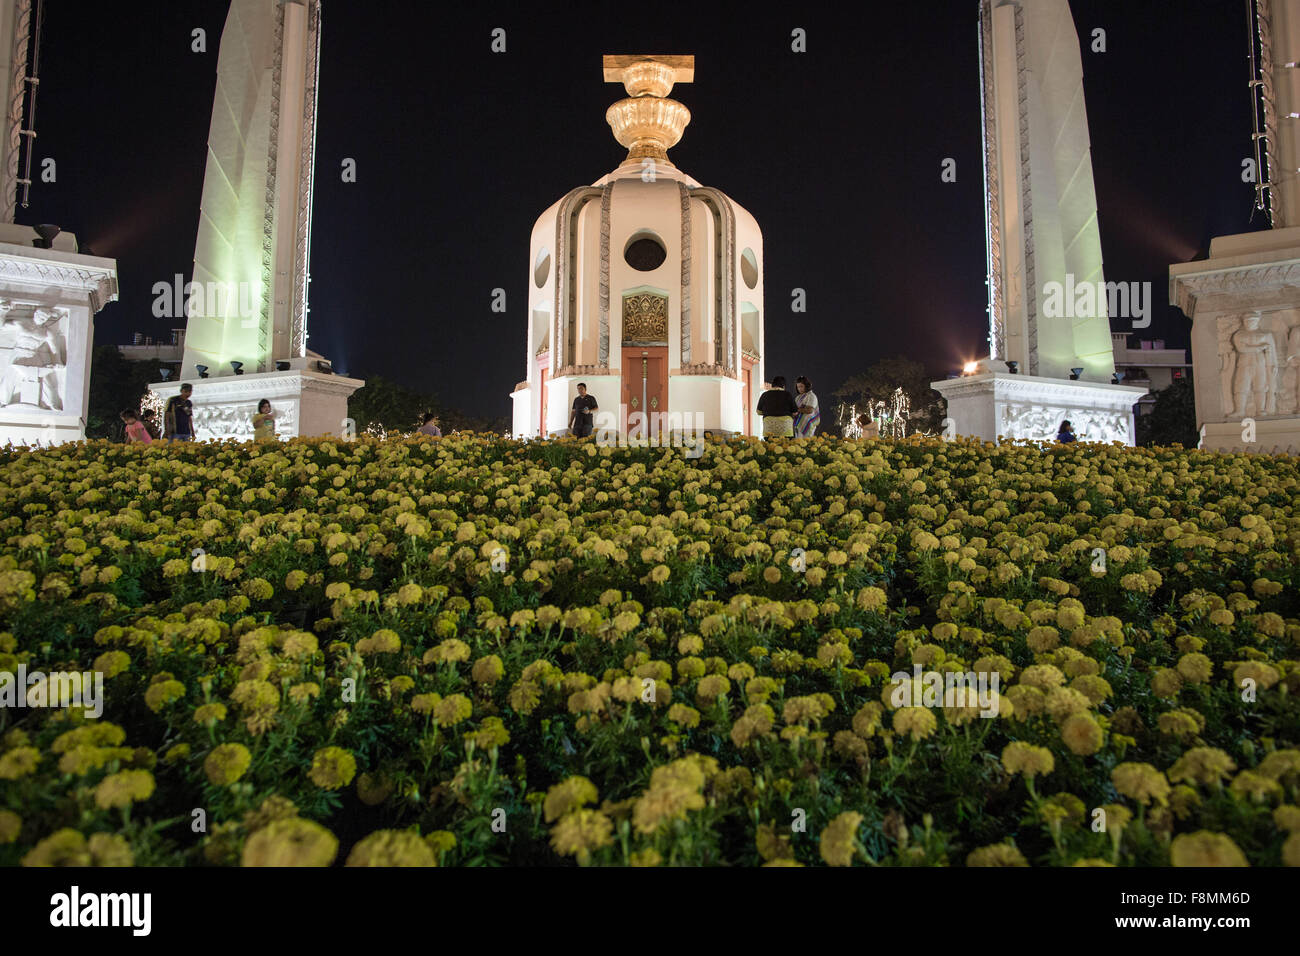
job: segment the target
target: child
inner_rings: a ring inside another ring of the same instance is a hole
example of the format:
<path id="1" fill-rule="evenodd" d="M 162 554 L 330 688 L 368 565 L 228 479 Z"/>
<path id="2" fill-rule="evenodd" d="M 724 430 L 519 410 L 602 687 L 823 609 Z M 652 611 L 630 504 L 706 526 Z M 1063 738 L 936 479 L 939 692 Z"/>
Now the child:
<path id="1" fill-rule="evenodd" d="M 266 441 L 275 439 L 274 422 L 275 416 L 269 400 L 263 399 L 259 402 L 257 412 L 252 420 L 255 441 Z"/>
<path id="2" fill-rule="evenodd" d="M 127 443 L 143 443 L 148 444 L 153 441 L 144 424 L 133 410 L 124 410 L 119 414 L 125 426 L 126 438 Z"/>

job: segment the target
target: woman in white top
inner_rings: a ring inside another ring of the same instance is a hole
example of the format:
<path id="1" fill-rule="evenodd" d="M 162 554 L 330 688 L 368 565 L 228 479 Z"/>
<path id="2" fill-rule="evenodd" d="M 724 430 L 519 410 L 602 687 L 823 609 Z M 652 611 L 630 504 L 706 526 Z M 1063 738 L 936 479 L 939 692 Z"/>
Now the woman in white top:
<path id="1" fill-rule="evenodd" d="M 820 413 L 817 398 L 811 389 L 811 383 L 806 377 L 801 376 L 796 379 L 796 392 L 795 401 L 799 411 L 794 420 L 794 432 L 796 438 L 808 438 L 813 437 L 820 421 Z"/>

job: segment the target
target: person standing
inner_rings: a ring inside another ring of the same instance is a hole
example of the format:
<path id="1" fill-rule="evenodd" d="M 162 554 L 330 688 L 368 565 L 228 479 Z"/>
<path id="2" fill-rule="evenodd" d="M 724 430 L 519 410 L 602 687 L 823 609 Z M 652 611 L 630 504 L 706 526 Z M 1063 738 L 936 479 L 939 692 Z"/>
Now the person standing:
<path id="1" fill-rule="evenodd" d="M 798 411 L 794 400 L 786 388 L 786 382 L 783 376 L 777 376 L 760 397 L 755 409 L 762 418 L 762 437 L 766 439 L 772 437 L 791 437 L 793 433 L 793 420 Z"/>
<path id="2" fill-rule="evenodd" d="M 795 401 L 798 413 L 794 421 L 794 433 L 797 438 L 810 438 L 814 436 L 820 421 L 819 404 L 816 395 L 812 392 L 810 380 L 803 376 L 796 378 L 796 392 Z"/>
<path id="3" fill-rule="evenodd" d="M 1063 443 L 1069 443 L 1076 442 L 1077 438 L 1073 432 L 1071 422 L 1066 420 L 1061 423 L 1058 430 L 1057 441 Z"/>
<path id="4" fill-rule="evenodd" d="M 179 394 L 169 399 L 165 408 L 164 417 L 165 433 L 170 440 L 191 441 L 196 437 L 193 423 L 192 384 L 186 383 L 181 386 Z"/>
<path id="5" fill-rule="evenodd" d="M 120 417 L 125 427 L 126 440 L 128 444 L 137 443 L 150 444 L 152 439 L 146 427 L 134 411 L 127 409 L 120 412 Z"/>
<path id="6" fill-rule="evenodd" d="M 861 430 L 860 438 L 864 439 L 878 439 L 880 435 L 879 423 L 866 413 L 861 413 L 855 421 Z"/>
<path id="7" fill-rule="evenodd" d="M 417 431 L 418 434 L 434 437 L 442 437 L 441 431 L 436 421 L 435 413 L 429 412 L 422 417 L 422 424 Z"/>
<path id="8" fill-rule="evenodd" d="M 596 399 L 587 393 L 586 383 L 577 384 L 578 396 L 574 399 L 569 426 L 571 433 L 577 437 L 585 437 L 592 434 L 594 418 L 593 413 L 599 408 Z"/>
<path id="9" fill-rule="evenodd" d="M 255 441 L 275 440 L 274 424 L 275 416 L 269 400 L 264 399 L 259 402 L 257 411 L 252 420 Z"/>

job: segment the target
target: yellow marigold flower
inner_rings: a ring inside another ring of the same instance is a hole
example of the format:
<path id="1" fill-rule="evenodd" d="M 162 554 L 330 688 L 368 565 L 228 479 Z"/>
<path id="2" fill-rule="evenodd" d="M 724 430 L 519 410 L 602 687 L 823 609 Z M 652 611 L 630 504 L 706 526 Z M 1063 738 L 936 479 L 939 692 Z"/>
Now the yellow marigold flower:
<path id="1" fill-rule="evenodd" d="M 821 693 L 813 695 L 802 696 L 789 698 L 785 703 L 783 711 L 783 720 L 788 724 L 806 724 L 812 722 L 819 722 L 834 710 L 834 700 L 827 694 Z"/>
<path id="2" fill-rule="evenodd" d="M 1207 656 L 1199 653 L 1189 653 L 1183 655 L 1177 663 L 1177 670 L 1184 680 L 1194 684 L 1205 683 L 1210 679 L 1213 671 L 1213 664 Z"/>
<path id="3" fill-rule="evenodd" d="M 558 854 L 577 857 L 580 863 L 588 860 L 592 851 L 600 849 L 612 843 L 613 823 L 603 812 L 593 810 L 581 809 L 562 816 L 551 830 L 551 846 Z"/>
<path id="4" fill-rule="evenodd" d="M 1218 785 L 1236 769 L 1236 763 L 1227 753 L 1220 749 L 1209 747 L 1197 747 L 1187 750 L 1167 772 L 1168 779 L 1175 782 L 1185 780 L 1206 785 Z"/>
<path id="5" fill-rule="evenodd" d="M 22 820 L 19 815 L 9 810 L 0 809 L 0 845 L 16 842 L 22 826 Z"/>
<path id="6" fill-rule="evenodd" d="M 653 582 L 657 584 L 662 584 L 669 579 L 671 572 L 669 568 L 663 564 L 658 564 L 650 571 L 650 577 Z"/>
<path id="7" fill-rule="evenodd" d="M 411 709 L 417 713 L 426 714 L 433 713 L 435 709 L 442 699 L 440 694 L 434 693 L 425 693 L 423 694 L 415 695 L 410 702 Z"/>
<path id="8" fill-rule="evenodd" d="M 153 712 L 157 713 L 167 704 L 184 697 L 186 691 L 184 685 L 178 681 L 172 680 L 166 680 L 150 685 L 145 694 L 145 703 Z"/>
<path id="9" fill-rule="evenodd" d="M 1183 677 L 1176 669 L 1162 668 L 1155 671 L 1152 676 L 1151 683 L 1152 690 L 1157 696 L 1171 699 L 1177 697 L 1183 685 Z"/>
<path id="10" fill-rule="evenodd" d="M 329 866 L 337 855 L 338 841 L 330 831 L 316 823 L 296 816 L 274 821 L 252 834 L 245 843 L 241 864 L 246 867 Z"/>
<path id="11" fill-rule="evenodd" d="M 401 643 L 400 638 L 395 631 L 386 628 L 375 631 L 370 637 L 362 639 L 356 643 L 356 651 L 363 655 L 374 655 L 388 653 L 398 653 L 401 649 Z"/>
<path id="12" fill-rule="evenodd" d="M 223 703 L 213 702 L 199 706 L 195 711 L 192 719 L 198 724 L 211 725 L 224 720 L 227 715 L 227 709 Z"/>
<path id="13" fill-rule="evenodd" d="M 104 778 L 95 789 L 95 804 L 102 809 L 123 808 L 130 806 L 134 802 L 148 799 L 155 791 L 155 781 L 152 774 L 144 770 L 124 770 Z"/>
<path id="14" fill-rule="evenodd" d="M 926 739 L 936 731 L 937 721 L 933 713 L 923 707 L 912 706 L 901 708 L 894 712 L 893 719 L 893 728 L 896 733 L 909 736 L 914 740 Z"/>
<path id="15" fill-rule="evenodd" d="M 1021 684 L 1033 687 L 1046 692 L 1065 683 L 1065 675 L 1055 666 L 1048 664 L 1038 664 L 1027 667 L 1021 672 L 1019 680 Z"/>
<path id="16" fill-rule="evenodd" d="M 380 830 L 365 837 L 354 846 L 345 864 L 348 867 L 437 867 L 436 853 L 422 837 L 410 831 Z"/>
<path id="17" fill-rule="evenodd" d="M 472 667 L 471 676 L 475 683 L 488 685 L 498 682 L 504 674 L 504 666 L 499 656 L 494 654 L 485 656 L 477 660 Z"/>
<path id="18" fill-rule="evenodd" d="M 838 814 L 822 832 L 819 839 L 819 851 L 822 858 L 831 866 L 847 866 L 851 865 L 855 848 L 856 833 L 863 819 L 861 814 L 849 811 Z"/>
<path id="19" fill-rule="evenodd" d="M 782 578 L 782 573 L 780 569 L 774 566 L 767 566 L 764 570 L 762 575 L 765 582 L 769 584 L 776 584 L 780 582 Z"/>
<path id="20" fill-rule="evenodd" d="M 1273 817 L 1276 824 L 1280 829 L 1291 832 L 1300 831 L 1300 807 L 1292 805 L 1282 805 L 1273 810 Z"/>
<path id="21" fill-rule="evenodd" d="M 279 694 L 275 686 L 264 680 L 258 679 L 240 681 L 231 691 L 230 698 L 235 703 L 248 710 L 277 710 L 279 703 Z"/>
<path id="22" fill-rule="evenodd" d="M 687 728 L 693 728 L 699 725 L 701 716 L 699 711 L 685 704 L 672 704 L 668 710 L 666 719 Z"/>
<path id="23" fill-rule="evenodd" d="M 1191 712 L 1184 708 L 1180 708 L 1175 710 L 1161 714 L 1157 721 L 1157 726 L 1160 733 L 1182 740 L 1187 739 L 1200 733 L 1201 727 Z"/>
<path id="24" fill-rule="evenodd" d="M 486 717 L 479 729 L 465 734 L 465 738 L 474 740 L 477 747 L 483 750 L 490 750 L 494 747 L 504 746 L 509 740 L 510 736 L 500 717 Z"/>
<path id="25" fill-rule="evenodd" d="M 22 865 L 26 867 L 87 867 L 92 865 L 93 861 L 84 835 L 75 829 L 64 828 L 42 840 L 22 858 Z"/>
<path id="26" fill-rule="evenodd" d="M 887 598 L 885 592 L 877 587 L 867 587 L 860 590 L 857 595 L 856 604 L 859 609 L 866 611 L 878 611 L 884 609 L 887 605 Z"/>
<path id="27" fill-rule="evenodd" d="M 1008 773 L 1021 773 L 1028 779 L 1032 780 L 1034 776 L 1050 774 L 1054 768 L 1054 759 L 1050 751 L 1045 748 L 1032 745 L 1016 740 L 1005 747 L 1000 760 Z"/>
<path id="28" fill-rule="evenodd" d="M 594 785 L 586 778 L 581 776 L 572 776 L 549 788 L 544 801 L 544 816 L 547 823 L 552 822 L 558 818 L 577 810 L 598 799 L 598 792 Z"/>
<path id="29" fill-rule="evenodd" d="M 361 802 L 368 806 L 376 806 L 381 804 L 391 796 L 394 786 L 391 780 L 382 774 L 367 772 L 358 776 L 356 786 L 357 795 Z"/>
<path id="30" fill-rule="evenodd" d="M 1170 786 L 1163 773 L 1148 763 L 1125 762 L 1112 769 L 1111 779 L 1119 793 L 1145 805 L 1154 801 L 1163 805 L 1169 796 Z"/>
<path id="31" fill-rule="evenodd" d="M 657 867 L 663 859 L 657 850 L 650 848 L 639 851 L 635 851 L 629 855 L 629 865 L 635 867 Z"/>
<path id="32" fill-rule="evenodd" d="M 1061 735 L 1068 748 L 1077 755 L 1084 756 L 1097 753 L 1103 745 L 1103 732 L 1099 724 L 1088 713 L 1075 713 L 1065 719 L 1061 727 Z"/>
<path id="33" fill-rule="evenodd" d="M 1291 867 L 1300 867 L 1300 832 L 1292 832 L 1284 842 L 1281 851 L 1281 855 L 1284 865 Z"/>
<path id="34" fill-rule="evenodd" d="M 1268 689 L 1275 685 L 1281 679 L 1281 675 L 1277 669 L 1271 665 L 1260 661 L 1248 661 L 1238 665 L 1233 672 L 1234 685 L 1240 689 L 1244 687 L 1247 680 L 1252 680 L 1257 687 Z"/>
<path id="35" fill-rule="evenodd" d="M 103 673 L 106 680 L 116 676 L 129 668 L 131 661 L 129 655 L 119 650 L 105 652 L 98 656 L 92 665 L 92 670 Z"/>
<path id="36" fill-rule="evenodd" d="M 863 705 L 855 714 L 852 720 L 852 728 L 855 734 L 865 739 L 869 738 L 880 728 L 884 709 L 881 704 L 871 701 Z"/>
<path id="37" fill-rule="evenodd" d="M 134 855 L 129 843 L 124 837 L 116 834 L 96 833 L 88 839 L 88 849 L 95 867 L 132 867 L 134 863 Z"/>
<path id="38" fill-rule="evenodd" d="M 35 748 L 23 746 L 13 749 L 0 756 L 0 780 L 14 780 L 33 772 L 40 760 L 40 752 Z"/>
<path id="39" fill-rule="evenodd" d="M 213 749 L 204 761 L 204 771 L 210 783 L 215 786 L 226 786 L 240 779 L 251 764 L 251 753 L 240 743 L 226 743 Z"/>
<path id="40" fill-rule="evenodd" d="M 688 634 L 679 639 L 677 646 L 679 653 L 683 655 L 695 655 L 701 653 L 704 648 L 704 642 L 700 635 L 692 634 Z"/>
<path id="41" fill-rule="evenodd" d="M 730 681 L 725 677 L 719 674 L 711 674 L 702 678 L 697 685 L 696 700 L 702 707 L 713 703 L 717 698 L 726 694 L 730 691 Z"/>
<path id="42" fill-rule="evenodd" d="M 1271 797 L 1282 794 L 1282 787 L 1278 782 L 1260 774 L 1246 770 L 1237 774 L 1230 786 L 1231 792 L 1239 796 L 1246 797 L 1260 803 Z"/>
<path id="43" fill-rule="evenodd" d="M 356 760 L 350 752 L 338 747 L 330 746 L 318 750 L 314 755 L 308 777 L 318 786 L 327 790 L 336 790 L 346 786 L 351 782 L 356 772 Z"/>
<path id="44" fill-rule="evenodd" d="M 1175 867 L 1244 867 L 1249 865 L 1245 855 L 1227 835 L 1206 830 L 1202 830 L 1192 834 L 1181 834 L 1175 837 L 1170 847 L 1170 864 Z"/>
<path id="45" fill-rule="evenodd" d="M 541 700 L 541 688 L 532 681 L 521 680 L 513 686 L 507 698 L 508 705 L 518 713 L 525 715 L 531 714 Z"/>
<path id="46" fill-rule="evenodd" d="M 967 867 L 1025 867 L 1030 866 L 1021 852 L 1014 846 L 1008 843 L 1000 843 L 987 846 L 974 850 L 967 856 L 966 863 Z"/>
<path id="47" fill-rule="evenodd" d="M 296 569 L 291 571 L 286 575 L 284 583 L 285 588 L 292 592 L 299 590 L 308 581 L 308 576 L 305 572 Z"/>
<path id="48" fill-rule="evenodd" d="M 471 650 L 468 644 L 456 638 L 448 638 L 426 652 L 423 657 L 423 663 L 427 664 L 439 662 L 453 663 L 467 661 L 470 656 Z"/>
<path id="49" fill-rule="evenodd" d="M 437 830 L 426 835 L 424 839 L 435 853 L 440 855 L 450 852 L 458 844 L 455 835 L 448 831 L 442 830 Z"/>
<path id="50" fill-rule="evenodd" d="M 469 699 L 461 694 L 453 694 L 443 699 L 436 704 L 433 711 L 435 719 L 443 726 L 453 726 L 472 717 L 473 707 Z"/>

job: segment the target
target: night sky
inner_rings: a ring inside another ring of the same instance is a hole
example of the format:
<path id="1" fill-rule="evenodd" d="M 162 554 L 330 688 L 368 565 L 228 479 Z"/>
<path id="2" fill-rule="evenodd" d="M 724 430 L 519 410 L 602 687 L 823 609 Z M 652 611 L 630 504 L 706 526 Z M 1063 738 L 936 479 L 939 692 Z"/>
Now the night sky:
<path id="1" fill-rule="evenodd" d="M 509 416 L 509 392 L 523 377 L 529 237 L 534 218 L 566 192 L 614 169 L 624 156 L 604 119 L 605 108 L 625 94 L 600 76 L 604 53 L 694 53 L 696 82 L 673 88 L 693 118 L 671 159 L 701 183 L 720 188 L 753 213 L 765 233 L 767 374 L 808 375 L 823 395 L 878 359 L 900 353 L 924 362 L 937 378 L 987 348 L 976 1 L 853 5 L 825 13 L 807 4 L 714 9 L 714 5 L 520 6 L 324 0 L 308 344 L 352 376 L 382 375 L 424 389 L 472 415 Z M 228 4 L 219 0 L 141 0 L 132 4 L 47 0 L 36 127 L 35 184 L 20 223 L 56 222 L 94 253 L 118 259 L 122 299 L 98 314 L 95 341 L 126 344 L 134 331 L 165 337 L 174 321 L 152 317 L 152 285 L 179 273 L 190 279 L 220 34 Z M 1153 282 L 1156 320 L 1144 336 L 1186 346 L 1190 323 L 1167 303 L 1167 266 L 1207 255 L 1210 238 L 1265 227 L 1240 165 L 1252 153 L 1245 3 L 1238 0 L 1073 0 L 1080 35 L 1106 279 Z M 1087 50 L 1092 28 L 1106 29 L 1107 53 Z M 792 314 L 790 289 L 806 289 L 808 312 Z M 57 182 L 39 182 L 40 160 L 57 160 Z M 208 30 L 208 53 L 189 51 L 195 27 Z M 791 30 L 807 30 L 807 53 L 790 52 Z M 507 30 L 507 53 L 489 50 L 494 27 Z M 507 314 L 489 310 L 495 287 L 507 290 Z M 940 182 L 941 162 L 956 159 L 957 183 Z M 356 159 L 358 182 L 341 182 L 341 162 Z"/>

